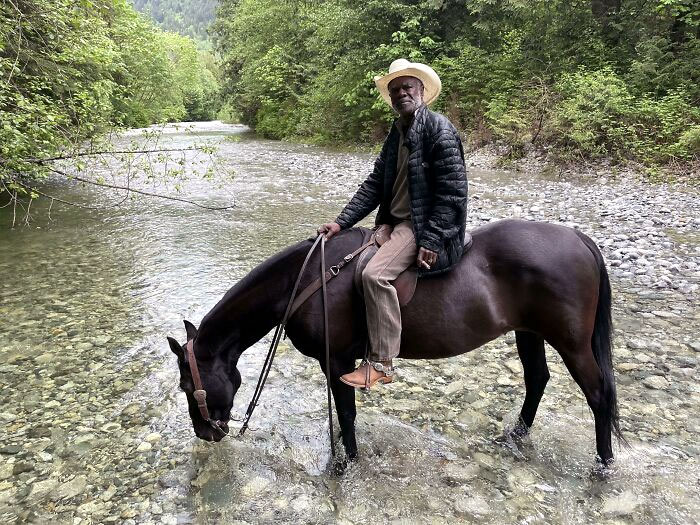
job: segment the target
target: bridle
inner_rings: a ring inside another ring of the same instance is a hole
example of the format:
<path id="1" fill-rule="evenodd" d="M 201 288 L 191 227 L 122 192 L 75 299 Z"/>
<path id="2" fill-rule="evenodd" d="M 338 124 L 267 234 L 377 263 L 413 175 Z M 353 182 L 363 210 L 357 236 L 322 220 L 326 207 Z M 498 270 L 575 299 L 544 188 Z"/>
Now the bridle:
<path id="1" fill-rule="evenodd" d="M 193 395 L 197 403 L 201 416 L 212 428 L 223 436 L 227 435 L 229 431 L 226 422 L 211 419 L 206 402 L 207 393 L 203 386 L 199 372 L 193 348 L 194 339 L 187 341 L 186 348 L 189 367 L 193 380 L 195 389 Z"/>
<path id="2" fill-rule="evenodd" d="M 357 249 L 343 257 L 341 261 L 326 270 L 325 257 L 325 234 L 319 234 L 306 256 L 295 283 L 282 320 L 276 329 L 252 399 L 246 412 L 243 423 L 238 435 L 242 436 L 248 427 L 248 423 L 257 404 L 261 393 L 270 371 L 277 347 L 284 332 L 288 320 L 305 301 L 318 290 L 322 289 L 324 328 L 325 358 L 325 369 L 331 454 L 335 458 L 335 450 L 331 402 L 328 315 L 326 286 L 327 282 L 337 276 L 342 268 L 375 242 L 375 234 L 371 236 L 369 241 L 363 244 Z M 193 348 L 194 339 L 187 341 L 186 348 L 189 365 L 195 388 L 193 395 L 197 403 L 202 418 L 216 431 L 225 436 L 229 433 L 227 422 L 211 419 L 206 402 L 207 393 L 202 384 Z M 297 295 L 298 288 L 303 274 L 314 250 L 320 243 L 321 253 L 320 270 L 321 276 L 310 284 L 301 292 Z"/>

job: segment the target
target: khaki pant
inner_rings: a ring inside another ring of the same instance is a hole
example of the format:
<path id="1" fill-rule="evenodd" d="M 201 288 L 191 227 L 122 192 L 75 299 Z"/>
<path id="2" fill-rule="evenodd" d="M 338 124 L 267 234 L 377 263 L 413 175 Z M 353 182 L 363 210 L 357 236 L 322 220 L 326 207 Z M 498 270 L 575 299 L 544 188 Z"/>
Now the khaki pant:
<path id="1" fill-rule="evenodd" d="M 396 291 L 390 282 L 396 279 L 400 273 L 415 263 L 418 250 L 410 221 L 403 221 L 395 226 L 389 240 L 384 243 L 370 260 L 362 274 L 363 287 L 366 304 L 368 332 L 371 348 L 370 361 L 387 361 L 399 355 L 401 335 L 401 320 L 400 307 Z"/>

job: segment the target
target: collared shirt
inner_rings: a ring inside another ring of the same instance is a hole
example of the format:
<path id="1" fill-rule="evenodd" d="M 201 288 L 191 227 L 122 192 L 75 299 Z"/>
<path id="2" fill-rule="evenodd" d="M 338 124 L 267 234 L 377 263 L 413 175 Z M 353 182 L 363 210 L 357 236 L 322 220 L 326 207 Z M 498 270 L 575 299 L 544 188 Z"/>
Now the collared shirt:
<path id="1" fill-rule="evenodd" d="M 409 153 L 408 148 L 404 143 L 405 135 L 401 125 L 397 124 L 400 136 L 398 146 L 397 166 L 396 177 L 392 191 L 392 199 L 390 209 L 391 217 L 397 222 L 411 219 L 411 210 L 407 176 L 408 170 L 408 161 Z"/>

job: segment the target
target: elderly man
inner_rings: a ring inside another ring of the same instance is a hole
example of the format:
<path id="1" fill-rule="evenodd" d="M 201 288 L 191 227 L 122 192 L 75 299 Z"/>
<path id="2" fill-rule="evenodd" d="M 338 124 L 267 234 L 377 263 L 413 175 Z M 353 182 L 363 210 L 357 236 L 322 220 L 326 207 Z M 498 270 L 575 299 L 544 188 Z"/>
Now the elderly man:
<path id="1" fill-rule="evenodd" d="M 384 99 L 398 114 L 371 173 L 335 220 L 319 227 L 318 231 L 330 238 L 342 229 L 351 227 L 379 206 L 375 224 L 393 226 L 390 239 L 385 242 L 369 262 L 362 275 L 370 346 L 370 359 L 354 371 L 341 377 L 341 381 L 354 387 L 368 388 L 377 383 L 390 383 L 393 378 L 392 359 L 399 354 L 401 338 L 401 314 L 396 291 L 390 282 L 415 262 L 421 276 L 444 272 L 460 260 L 463 248 L 467 202 L 467 181 L 462 144 L 458 132 L 445 116 L 429 110 L 427 106 L 437 98 L 441 88 L 441 81 L 433 69 L 426 65 L 399 59 L 390 64 L 388 75 L 374 78 L 376 85 Z"/>

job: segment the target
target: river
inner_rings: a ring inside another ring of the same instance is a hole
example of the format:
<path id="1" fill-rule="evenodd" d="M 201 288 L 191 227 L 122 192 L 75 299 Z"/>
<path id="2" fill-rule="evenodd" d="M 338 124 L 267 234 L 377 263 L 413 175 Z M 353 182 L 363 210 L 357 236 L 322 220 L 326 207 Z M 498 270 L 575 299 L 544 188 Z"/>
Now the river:
<path id="1" fill-rule="evenodd" d="M 595 450 L 593 419 L 584 399 L 554 350 L 547 348 L 551 377 L 530 436 L 519 450 L 504 446 L 496 440 L 517 416 L 525 391 L 512 333 L 467 355 L 445 361 L 400 362 L 399 382 L 357 395 L 359 459 L 340 477 L 330 472 L 324 382 L 317 365 L 283 342 L 248 434 L 213 445 L 194 438 L 174 359 L 164 337 L 184 340 L 183 318 L 197 323 L 229 287 L 271 254 L 314 233 L 315 226 L 334 217 L 371 167 L 373 156 L 258 139 L 239 126 L 199 122 L 187 127 L 167 126 L 159 145 L 179 149 L 203 142 L 218 148 L 212 158 L 188 151 L 184 156 L 180 195 L 211 205 L 236 204 L 230 211 L 210 211 L 179 202 L 137 197 L 100 210 L 68 207 L 41 198 L 32 208 L 33 222 L 10 229 L 11 207 L 0 209 L 0 387 L 0 518 L 1 522 L 70 523 L 494 523 L 700 523 L 700 387 L 698 383 L 700 250 L 698 190 L 621 179 L 567 180 L 474 170 L 470 173 L 470 228 L 497 218 L 515 216 L 576 225 L 599 242 L 609 264 L 614 296 L 615 358 L 622 427 L 631 447 L 615 447 L 616 462 L 607 478 L 591 475 Z M 238 366 L 244 378 L 232 412 L 240 419 L 250 399 L 270 335 L 245 352 Z M 115 204 L 115 192 L 50 180 L 41 189 L 67 199 L 106 205 Z M 150 191 L 172 191 L 172 186 L 150 181 L 139 186 Z M 211 179 L 191 175 L 209 167 L 215 172 Z M 139 140 L 137 133 L 116 140 Z M 163 159 L 149 162 L 158 171 Z"/>

